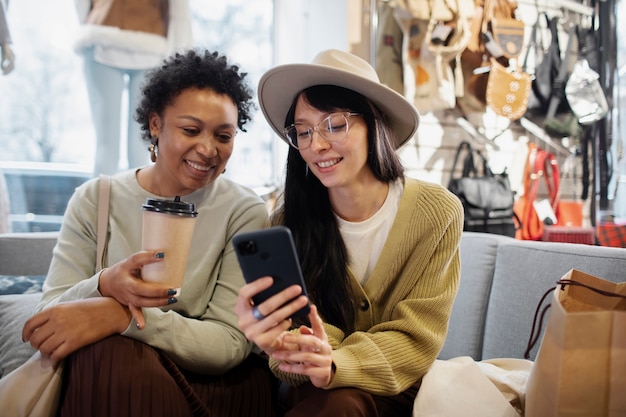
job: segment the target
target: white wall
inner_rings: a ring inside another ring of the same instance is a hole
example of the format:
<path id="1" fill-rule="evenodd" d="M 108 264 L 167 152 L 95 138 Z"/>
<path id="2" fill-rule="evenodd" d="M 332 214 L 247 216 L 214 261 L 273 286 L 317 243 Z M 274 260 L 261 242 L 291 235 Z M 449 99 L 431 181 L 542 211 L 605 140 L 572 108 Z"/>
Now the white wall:
<path id="1" fill-rule="evenodd" d="M 275 0 L 275 31 L 274 35 L 275 43 L 275 63 L 280 64 L 296 62 L 310 62 L 319 51 L 333 48 L 345 50 L 348 48 L 347 25 L 347 2 L 336 0 Z"/>
<path id="2" fill-rule="evenodd" d="M 348 50 L 347 5 L 346 1 L 332 0 L 274 0 L 274 65 L 293 63 L 311 62 L 317 53 L 326 49 L 335 49 Z M 276 137 L 276 143 L 274 155 L 274 172 L 278 174 L 277 182 L 282 183 L 282 176 L 289 147 Z"/>

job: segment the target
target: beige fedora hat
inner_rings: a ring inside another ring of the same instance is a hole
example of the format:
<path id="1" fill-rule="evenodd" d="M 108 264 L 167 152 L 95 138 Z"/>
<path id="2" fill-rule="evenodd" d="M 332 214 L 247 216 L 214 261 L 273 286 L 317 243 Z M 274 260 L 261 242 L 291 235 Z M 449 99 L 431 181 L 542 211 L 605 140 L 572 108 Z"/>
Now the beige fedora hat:
<path id="1" fill-rule="evenodd" d="M 288 64 L 274 67 L 266 72 L 260 79 L 258 89 L 258 96 L 261 109 L 265 117 L 275 132 L 282 137 L 286 115 L 295 98 L 302 90 L 315 85 L 334 85 L 346 88 L 357 92 L 371 100 L 382 112 L 386 114 L 397 136 L 396 149 L 408 141 L 416 132 L 419 122 L 419 114 L 415 107 L 402 96 L 392 89 L 380 83 L 378 75 L 372 66 L 360 57 L 343 51 L 331 49 L 319 53 L 310 64 Z"/>

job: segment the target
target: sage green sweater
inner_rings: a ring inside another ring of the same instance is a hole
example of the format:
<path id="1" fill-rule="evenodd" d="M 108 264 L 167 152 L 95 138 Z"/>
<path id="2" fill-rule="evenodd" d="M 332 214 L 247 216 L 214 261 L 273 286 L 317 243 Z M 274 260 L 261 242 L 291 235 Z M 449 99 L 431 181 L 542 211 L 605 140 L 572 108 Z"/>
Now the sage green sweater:
<path id="1" fill-rule="evenodd" d="M 177 303 L 170 306 L 143 309 L 147 325 L 140 331 L 132 321 L 122 334 L 163 350 L 181 367 L 201 374 L 222 374 L 240 363 L 250 353 L 253 346 L 239 329 L 234 308 L 239 288 L 245 284 L 231 241 L 234 233 L 261 229 L 267 219 L 267 208 L 262 199 L 253 191 L 222 177 L 207 186 L 181 198 L 195 204 L 198 214 L 182 290 Z M 98 179 L 94 179 L 78 187 L 68 205 L 47 278 L 44 284 L 42 300 L 37 309 L 41 310 L 58 302 L 101 296 L 98 290 L 99 274 L 96 270 Z M 142 219 L 142 205 L 147 198 L 158 198 L 139 187 L 134 170 L 112 176 L 108 228 L 109 236 L 104 266 L 112 265 L 141 249 Z"/>
<path id="2" fill-rule="evenodd" d="M 380 257 L 364 288 L 352 277 L 353 296 L 370 307 L 364 311 L 359 309 L 357 317 L 357 331 L 347 335 L 336 327 L 324 324 L 333 350 L 332 359 L 337 369 L 328 389 L 352 386 L 377 395 L 394 395 L 404 391 L 422 378 L 437 357 L 446 337 L 450 312 L 458 289 L 460 274 L 459 246 L 463 225 L 463 208 L 458 198 L 441 186 L 413 179 L 407 179 L 397 215 Z M 277 376 L 291 385 L 299 385 L 309 379 L 301 375 L 284 373 L 278 369 L 278 361 L 271 359 L 270 366 Z"/>

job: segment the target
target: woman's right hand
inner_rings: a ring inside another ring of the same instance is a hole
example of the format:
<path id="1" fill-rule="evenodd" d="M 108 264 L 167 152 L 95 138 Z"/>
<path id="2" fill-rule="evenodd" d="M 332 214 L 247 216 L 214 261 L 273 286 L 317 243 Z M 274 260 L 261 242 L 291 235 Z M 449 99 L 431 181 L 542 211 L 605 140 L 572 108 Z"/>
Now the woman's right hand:
<path id="1" fill-rule="evenodd" d="M 159 251 L 140 251 L 102 271 L 99 278 L 99 291 L 104 296 L 113 298 L 123 305 L 128 307 L 139 328 L 143 328 L 146 322 L 141 307 L 158 307 L 176 302 L 175 290 L 161 284 L 143 281 L 141 277 L 141 269 L 143 265 L 162 261 L 163 257 L 157 255 Z"/>
<path id="2" fill-rule="evenodd" d="M 272 277 L 262 277 L 240 288 L 235 310 L 238 316 L 238 326 L 244 333 L 246 337 L 267 353 L 271 354 L 274 350 L 287 350 L 291 348 L 283 342 L 283 336 L 291 326 L 290 316 L 305 306 L 308 302 L 308 298 L 302 294 L 302 288 L 297 285 L 290 286 L 258 305 L 253 304 L 252 297 L 271 286 L 273 281 Z M 253 313 L 255 307 L 263 317 L 260 321 Z M 297 345 L 292 349 L 298 349 Z M 290 299 L 292 301 L 285 305 Z"/>

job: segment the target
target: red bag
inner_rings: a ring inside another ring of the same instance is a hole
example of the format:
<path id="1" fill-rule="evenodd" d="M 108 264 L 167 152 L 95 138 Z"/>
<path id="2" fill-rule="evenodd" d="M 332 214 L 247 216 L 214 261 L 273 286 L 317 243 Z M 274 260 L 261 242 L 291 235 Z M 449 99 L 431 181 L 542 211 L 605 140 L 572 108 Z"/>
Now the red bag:
<path id="1" fill-rule="evenodd" d="M 599 223 L 596 228 L 598 245 L 605 246 L 621 248 L 626 248 L 626 224 L 606 223 Z"/>
<path id="2" fill-rule="evenodd" d="M 555 214 L 557 212 L 560 177 L 560 173 L 556 157 L 552 153 L 540 148 L 535 144 L 529 143 L 529 150 L 524 173 L 524 193 L 515 203 L 514 210 L 522 225 L 517 229 L 516 238 L 523 240 L 541 240 L 543 236 L 544 219 L 540 219 L 535 209 L 534 204 L 536 200 L 541 178 L 545 180 L 546 185 L 549 196 L 550 205 Z"/>
<path id="3" fill-rule="evenodd" d="M 558 226 L 573 227 L 583 227 L 583 201 L 565 200 L 559 199 L 556 210 L 557 224 Z"/>

